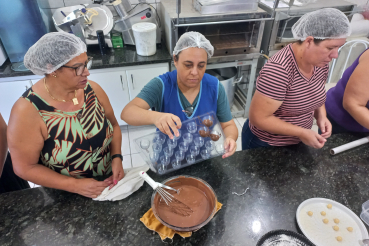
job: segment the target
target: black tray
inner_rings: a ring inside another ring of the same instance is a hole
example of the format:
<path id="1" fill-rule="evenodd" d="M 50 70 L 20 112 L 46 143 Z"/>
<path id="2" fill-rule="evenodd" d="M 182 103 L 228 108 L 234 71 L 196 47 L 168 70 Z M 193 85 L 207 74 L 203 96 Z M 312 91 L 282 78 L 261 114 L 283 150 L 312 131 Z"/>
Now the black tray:
<path id="1" fill-rule="evenodd" d="M 298 233 L 292 231 L 286 230 L 273 230 L 275 231 L 271 231 L 262 236 L 257 243 L 256 246 L 263 246 L 264 243 L 271 239 L 275 237 L 277 238 L 278 236 L 283 234 L 293 238 L 297 240 L 296 246 L 316 246 L 311 242 L 304 236 Z M 273 245 L 273 246 L 275 245 L 271 244 L 269 245 Z M 279 244 L 275 244 L 276 246 Z"/>

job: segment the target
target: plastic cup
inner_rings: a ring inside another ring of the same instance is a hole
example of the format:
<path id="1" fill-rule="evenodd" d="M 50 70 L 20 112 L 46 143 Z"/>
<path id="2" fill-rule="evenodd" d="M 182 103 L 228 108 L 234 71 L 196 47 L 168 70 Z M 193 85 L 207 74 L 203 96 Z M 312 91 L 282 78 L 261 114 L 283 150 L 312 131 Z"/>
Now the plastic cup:
<path id="1" fill-rule="evenodd" d="M 170 157 L 164 155 L 160 157 L 160 163 L 164 165 L 168 165 L 170 162 Z"/>
<path id="2" fill-rule="evenodd" d="M 210 136 L 211 140 L 215 142 L 219 140 L 221 136 L 221 133 L 215 130 L 213 130 L 212 132 L 211 130 Z"/>
<path id="3" fill-rule="evenodd" d="M 201 137 L 206 138 L 204 137 L 209 137 L 210 133 L 210 132 L 209 128 L 205 126 L 201 126 L 200 128 L 199 126 L 198 132 Z"/>
<path id="4" fill-rule="evenodd" d="M 164 174 L 166 172 L 167 166 L 163 164 L 159 164 L 157 167 L 157 170 L 159 174 Z"/>
<path id="5" fill-rule="evenodd" d="M 209 159 L 211 154 L 211 153 L 212 152 L 207 149 L 202 149 L 200 153 L 202 158 L 205 159 Z"/>
<path id="6" fill-rule="evenodd" d="M 210 127 L 213 126 L 214 123 L 212 118 L 209 114 L 208 116 L 204 116 L 202 119 L 202 125 L 203 123 L 206 127 Z"/>
<path id="7" fill-rule="evenodd" d="M 157 143 L 154 143 L 152 146 L 153 151 L 159 153 L 160 153 L 162 149 L 162 145 Z"/>
<path id="8" fill-rule="evenodd" d="M 185 153 L 186 152 L 187 152 L 189 145 L 189 144 L 185 142 L 181 142 L 180 144 L 179 142 L 179 150 Z"/>
<path id="9" fill-rule="evenodd" d="M 162 144 L 160 145 L 164 144 L 166 137 L 166 135 L 162 133 L 158 133 L 154 136 L 153 141 L 153 143 Z"/>
<path id="10" fill-rule="evenodd" d="M 174 140 L 179 140 L 181 138 L 182 134 L 181 130 L 179 129 L 177 129 L 179 133 L 179 136 L 178 137 L 174 135 L 174 132 L 173 134 L 174 139 L 173 137 Z"/>
<path id="11" fill-rule="evenodd" d="M 188 144 L 189 144 L 193 141 L 193 137 L 191 133 L 186 133 L 184 134 L 183 135 L 183 141 L 187 143 Z"/>
<path id="12" fill-rule="evenodd" d="M 223 143 L 219 143 L 221 144 L 217 144 L 215 147 L 215 148 L 217 152 L 217 153 L 222 154 L 226 153 L 225 152 L 225 149 Z"/>
<path id="13" fill-rule="evenodd" d="M 193 154 L 189 154 L 186 156 L 186 160 L 188 164 L 192 164 L 195 163 L 196 156 L 192 155 Z"/>
<path id="14" fill-rule="evenodd" d="M 192 145 L 190 148 L 190 154 L 196 156 L 200 153 L 200 148 L 198 146 Z"/>
<path id="15" fill-rule="evenodd" d="M 189 132 L 193 134 L 194 133 L 197 131 L 197 124 L 194 122 L 189 122 L 186 127 L 188 131 Z"/>
<path id="16" fill-rule="evenodd" d="M 145 150 L 147 150 L 148 149 L 150 145 L 150 141 L 147 139 L 142 139 L 140 142 L 140 147 Z"/>
<path id="17" fill-rule="evenodd" d="M 173 149 L 169 147 L 165 147 L 163 150 L 165 156 L 170 158 L 173 154 Z"/>
<path id="18" fill-rule="evenodd" d="M 172 149 L 174 149 L 177 145 L 177 140 L 173 139 L 168 139 L 167 142 L 168 147 Z"/>
<path id="19" fill-rule="evenodd" d="M 157 163 L 157 162 L 159 158 L 159 153 L 157 152 L 151 152 L 149 156 L 150 156 L 150 159 L 153 164 Z"/>
<path id="20" fill-rule="evenodd" d="M 172 164 L 173 169 L 179 169 L 181 166 L 181 161 L 176 159 L 174 159 L 171 164 Z"/>
<path id="21" fill-rule="evenodd" d="M 176 160 L 182 161 L 183 160 L 185 156 L 185 152 L 180 150 L 179 150 L 175 152 L 175 156 Z"/>
<path id="22" fill-rule="evenodd" d="M 200 136 L 196 136 L 198 137 L 195 137 L 193 141 L 195 145 L 196 146 L 200 148 L 204 145 L 204 138 Z"/>
<path id="23" fill-rule="evenodd" d="M 210 140 L 208 140 L 207 142 L 206 140 L 205 147 L 205 148 L 209 150 L 210 151 L 214 150 L 215 146 L 214 142 Z"/>

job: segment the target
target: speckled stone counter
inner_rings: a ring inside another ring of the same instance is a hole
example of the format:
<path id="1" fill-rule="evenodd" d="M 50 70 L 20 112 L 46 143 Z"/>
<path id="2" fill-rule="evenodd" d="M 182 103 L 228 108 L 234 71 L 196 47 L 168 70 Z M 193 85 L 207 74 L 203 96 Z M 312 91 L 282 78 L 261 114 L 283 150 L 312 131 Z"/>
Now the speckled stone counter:
<path id="1" fill-rule="evenodd" d="M 196 232 L 190 238 L 184 239 L 176 235 L 171 245 L 197 246 L 202 245 L 238 245 L 247 246 L 255 245 L 258 239 L 266 232 L 277 229 L 287 229 L 299 232 L 295 217 L 296 210 L 300 203 L 309 198 L 320 197 L 332 199 L 345 205 L 359 216 L 362 203 L 369 199 L 369 146 L 365 145 L 335 156 L 329 155 L 329 149 L 360 138 L 362 135 L 339 134 L 330 138 L 323 149 L 316 150 L 301 144 L 295 146 L 252 150 L 238 152 L 233 156 L 224 160 L 219 157 L 161 176 L 156 175 L 150 171 L 149 174 L 158 182 L 175 175 L 183 174 L 195 176 L 205 180 L 213 187 L 223 207 L 207 225 Z M 138 219 L 150 208 L 150 200 L 153 191 L 149 185 L 145 185 L 125 200 L 114 202 L 96 202 L 78 195 L 46 188 L 37 188 L 0 195 L 0 245 L 41 245 L 164 245 L 158 235 L 147 229 Z M 232 195 L 233 191 L 241 193 L 248 187 L 251 189 L 243 196 Z"/>
<path id="2" fill-rule="evenodd" d="M 97 45 L 92 45 L 88 47 L 87 55 L 93 57 L 93 63 L 91 69 L 111 68 L 118 67 L 124 67 L 129 66 L 150 64 L 157 63 L 162 63 L 171 61 L 171 57 L 166 48 L 164 44 L 160 44 L 162 45 L 157 45 L 157 51 L 155 55 L 151 56 L 139 56 L 136 52 L 135 46 L 128 46 L 128 45 L 121 49 L 110 49 L 106 55 L 101 55 L 100 51 Z M 9 58 L 0 68 L 0 78 L 23 76 L 34 75 L 31 71 L 20 72 L 16 72 L 11 69 L 11 64 Z"/>

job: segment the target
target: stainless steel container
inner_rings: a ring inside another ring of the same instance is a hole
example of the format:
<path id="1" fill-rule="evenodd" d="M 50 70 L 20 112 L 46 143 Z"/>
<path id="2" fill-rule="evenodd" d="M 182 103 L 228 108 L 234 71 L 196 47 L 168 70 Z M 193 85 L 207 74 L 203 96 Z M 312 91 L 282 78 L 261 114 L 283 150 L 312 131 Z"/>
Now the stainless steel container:
<path id="1" fill-rule="evenodd" d="M 232 109 L 233 104 L 236 86 L 236 84 L 241 82 L 243 77 L 244 76 L 238 77 L 238 71 L 236 67 L 225 67 L 227 68 L 223 68 L 207 70 L 206 73 L 207 73 L 217 78 L 218 78 L 219 82 L 224 86 L 227 97 L 229 104 L 229 105 Z"/>

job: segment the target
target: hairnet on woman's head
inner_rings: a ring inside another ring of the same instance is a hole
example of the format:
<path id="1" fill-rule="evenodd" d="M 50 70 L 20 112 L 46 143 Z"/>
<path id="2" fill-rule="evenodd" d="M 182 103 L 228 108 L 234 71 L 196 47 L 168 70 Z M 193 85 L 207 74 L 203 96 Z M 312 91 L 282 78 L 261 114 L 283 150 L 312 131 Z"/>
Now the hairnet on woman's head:
<path id="1" fill-rule="evenodd" d="M 334 39 L 347 38 L 351 34 L 351 30 L 349 21 L 345 14 L 343 14 L 340 10 L 332 8 L 325 8 L 305 14 L 292 26 L 293 37 L 298 40 L 304 41 L 308 36 L 312 36 L 316 39 Z"/>
<path id="2" fill-rule="evenodd" d="M 208 57 L 208 59 L 212 57 L 214 52 L 214 48 L 211 44 L 209 40 L 205 38 L 205 36 L 200 33 L 196 32 L 185 32 L 179 39 L 174 49 L 173 54 L 173 55 L 177 55 L 182 51 L 188 48 L 195 47 L 204 49 L 207 53 Z"/>
<path id="3" fill-rule="evenodd" d="M 25 55 L 24 60 L 24 65 L 29 69 L 35 74 L 40 75 L 50 74 L 74 58 L 87 51 L 86 45 L 81 39 L 74 35 L 64 32 L 54 32 L 43 35 L 33 46 L 31 46 Z"/>

